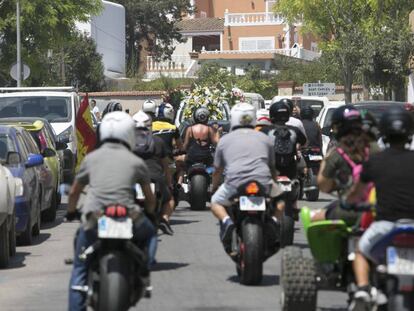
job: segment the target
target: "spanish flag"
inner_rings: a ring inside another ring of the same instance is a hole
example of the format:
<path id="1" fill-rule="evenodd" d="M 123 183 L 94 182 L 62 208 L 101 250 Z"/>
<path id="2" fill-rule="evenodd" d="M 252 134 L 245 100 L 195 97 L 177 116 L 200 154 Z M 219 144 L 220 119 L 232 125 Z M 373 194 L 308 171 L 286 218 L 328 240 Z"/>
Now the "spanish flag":
<path id="1" fill-rule="evenodd" d="M 89 103 L 88 94 L 86 94 L 82 101 L 78 112 L 76 118 L 76 126 L 77 148 L 77 161 L 76 170 L 78 170 L 82 161 L 86 155 L 94 149 L 96 145 L 96 135 L 94 130 L 93 125 Z"/>

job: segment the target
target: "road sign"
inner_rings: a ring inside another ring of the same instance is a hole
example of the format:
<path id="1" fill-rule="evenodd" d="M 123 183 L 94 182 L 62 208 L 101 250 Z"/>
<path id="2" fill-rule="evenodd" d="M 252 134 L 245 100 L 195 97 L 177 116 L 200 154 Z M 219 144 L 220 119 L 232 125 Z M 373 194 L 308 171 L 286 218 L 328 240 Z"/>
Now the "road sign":
<path id="1" fill-rule="evenodd" d="M 334 95 L 336 91 L 336 87 L 335 83 L 306 83 L 304 84 L 303 85 L 303 95 L 306 96 L 321 96 Z"/>
<path id="2" fill-rule="evenodd" d="M 28 65 L 24 64 L 22 64 L 22 79 L 25 80 L 30 76 L 30 69 Z M 10 70 L 10 74 L 13 79 L 17 81 L 17 63 L 14 63 L 11 68 Z"/>

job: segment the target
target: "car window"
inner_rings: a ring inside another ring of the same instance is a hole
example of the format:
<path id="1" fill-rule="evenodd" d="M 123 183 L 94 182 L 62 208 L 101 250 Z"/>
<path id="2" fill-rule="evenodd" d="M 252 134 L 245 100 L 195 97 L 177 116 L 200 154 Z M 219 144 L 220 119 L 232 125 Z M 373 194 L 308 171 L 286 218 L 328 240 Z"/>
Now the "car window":
<path id="1" fill-rule="evenodd" d="M 379 104 L 356 105 L 355 104 L 356 109 L 357 109 L 362 113 L 366 113 L 368 112 L 373 115 L 374 118 L 379 122 L 383 113 L 390 109 L 392 107 L 399 106 L 404 107 L 403 105 L 393 104 L 392 105 L 388 104 L 381 104 L 377 103 Z"/>
<path id="2" fill-rule="evenodd" d="M 308 107 L 310 106 L 314 111 L 314 115 L 317 116 L 319 116 L 318 115 L 324 106 L 324 105 L 323 101 L 315 100 L 311 100 L 299 99 L 301 100 L 296 100 L 295 102 L 302 110 L 304 107 Z"/>
<path id="3" fill-rule="evenodd" d="M 45 126 L 41 131 L 43 134 L 47 142 L 48 147 L 53 147 L 51 148 L 56 149 L 56 138 L 51 135 L 50 130 L 49 132 Z"/>
<path id="4" fill-rule="evenodd" d="M 29 152 L 34 154 L 38 154 L 40 153 L 39 149 L 36 144 L 36 143 L 32 137 L 27 131 L 23 131 L 22 134 L 24 136 L 27 148 L 28 148 Z"/>
<path id="5" fill-rule="evenodd" d="M 326 113 L 326 114 L 322 128 L 327 127 L 331 127 L 331 122 L 333 114 L 336 108 L 329 108 Z"/>
<path id="6" fill-rule="evenodd" d="M 11 151 L 15 151 L 15 149 L 13 145 L 13 143 L 9 136 L 4 134 L 1 134 L 0 137 L 0 161 L 5 161 L 7 157 L 7 153 Z"/>
<path id="7" fill-rule="evenodd" d="M 17 133 L 16 136 L 20 149 L 20 153 L 23 160 L 24 161 L 28 158 L 28 154 L 30 153 L 27 148 L 25 144 L 24 140 L 20 133 Z"/>

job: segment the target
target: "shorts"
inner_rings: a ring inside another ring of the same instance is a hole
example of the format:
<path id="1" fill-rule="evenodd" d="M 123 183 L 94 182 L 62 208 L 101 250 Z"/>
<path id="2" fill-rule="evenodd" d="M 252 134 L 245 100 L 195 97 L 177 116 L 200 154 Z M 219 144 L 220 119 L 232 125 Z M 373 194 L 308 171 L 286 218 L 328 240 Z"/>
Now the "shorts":
<path id="1" fill-rule="evenodd" d="M 326 219 L 331 220 L 343 220 L 346 224 L 348 226 L 353 226 L 358 220 L 361 215 L 361 213 L 351 210 L 342 209 L 338 200 L 335 200 L 326 207 Z"/>
<path id="2" fill-rule="evenodd" d="M 375 259 L 370 256 L 372 248 L 386 235 L 391 232 L 394 228 L 395 224 L 389 221 L 377 221 L 372 223 L 370 227 L 366 230 L 360 239 L 358 244 L 359 250 L 364 256 L 368 258 L 375 263 Z"/>

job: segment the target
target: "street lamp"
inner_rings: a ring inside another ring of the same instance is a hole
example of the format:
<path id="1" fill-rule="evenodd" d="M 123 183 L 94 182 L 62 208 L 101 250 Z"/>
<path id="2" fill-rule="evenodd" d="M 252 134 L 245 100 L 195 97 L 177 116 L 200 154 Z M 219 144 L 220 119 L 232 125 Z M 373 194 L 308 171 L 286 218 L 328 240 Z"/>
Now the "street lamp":
<path id="1" fill-rule="evenodd" d="M 20 0 L 16 0 L 16 16 L 17 44 L 17 87 L 21 87 L 21 82 L 22 78 L 21 75 L 22 71 L 21 60 L 21 43 L 20 24 Z"/>

